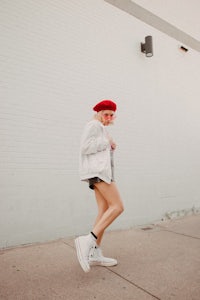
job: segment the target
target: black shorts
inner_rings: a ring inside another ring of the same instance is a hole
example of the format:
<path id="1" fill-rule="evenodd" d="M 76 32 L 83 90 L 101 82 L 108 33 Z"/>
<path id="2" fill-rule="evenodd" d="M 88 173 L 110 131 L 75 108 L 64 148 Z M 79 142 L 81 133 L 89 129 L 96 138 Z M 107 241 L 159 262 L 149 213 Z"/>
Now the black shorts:
<path id="1" fill-rule="evenodd" d="M 96 183 L 103 182 L 103 180 L 98 177 L 93 177 L 95 178 L 92 178 L 88 180 L 89 182 L 89 188 L 93 190 L 94 190 L 95 186 L 94 184 Z M 114 179 L 111 179 L 111 182 L 114 182 Z"/>
<path id="2" fill-rule="evenodd" d="M 93 177 L 95 178 L 92 178 L 88 180 L 89 182 L 89 187 L 90 189 L 94 189 L 95 188 L 94 184 L 100 182 L 104 181 L 102 180 L 98 177 Z"/>

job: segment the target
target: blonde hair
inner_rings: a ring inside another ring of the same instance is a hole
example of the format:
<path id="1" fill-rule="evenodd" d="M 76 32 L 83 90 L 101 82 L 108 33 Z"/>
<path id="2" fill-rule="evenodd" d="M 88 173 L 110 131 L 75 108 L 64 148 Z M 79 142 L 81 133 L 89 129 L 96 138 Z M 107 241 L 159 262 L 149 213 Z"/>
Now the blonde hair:
<path id="1" fill-rule="evenodd" d="M 94 119 L 99 120 L 101 123 L 102 121 L 102 112 L 104 111 L 100 111 L 98 112 L 94 115 Z"/>
<path id="2" fill-rule="evenodd" d="M 104 111 L 105 110 L 102 110 L 98 112 L 94 115 L 94 119 L 95 119 L 101 122 L 102 124 L 103 122 L 102 115 Z M 113 121 L 111 121 L 110 124 L 111 126 L 113 123 Z"/>

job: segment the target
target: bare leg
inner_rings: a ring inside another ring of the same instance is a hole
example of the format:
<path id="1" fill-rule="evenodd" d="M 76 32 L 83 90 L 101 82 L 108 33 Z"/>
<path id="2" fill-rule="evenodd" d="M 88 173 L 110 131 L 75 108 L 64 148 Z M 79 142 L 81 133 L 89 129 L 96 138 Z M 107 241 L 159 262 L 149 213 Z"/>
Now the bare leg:
<path id="1" fill-rule="evenodd" d="M 96 187 L 94 190 L 98 208 L 98 214 L 96 219 L 95 222 L 94 226 L 99 222 L 103 215 L 106 211 L 108 208 L 108 204 L 106 200 L 102 195 L 98 189 Z M 104 232 L 104 229 L 102 232 L 98 234 L 97 245 L 100 246 L 101 242 Z"/>
<path id="2" fill-rule="evenodd" d="M 105 229 L 116 219 L 118 215 L 122 213 L 123 209 L 123 205 L 118 191 L 115 183 L 108 184 L 104 182 L 100 182 L 95 184 L 95 193 L 97 201 L 98 207 L 98 215 L 94 227 L 92 231 L 98 238 L 97 242 L 100 243 Z M 81 266 L 84 271 L 87 272 L 90 270 L 91 257 L 90 262 L 89 259 L 90 250 L 96 246 L 96 242 L 91 234 L 87 234 L 89 235 L 79 237 L 75 239 L 75 243 L 77 254 L 78 259 Z M 98 251 L 99 258 L 94 258 L 93 263 L 102 265 L 103 266 L 113 266 L 117 264 L 117 260 L 103 257 L 99 247 L 95 250 Z"/>
<path id="3" fill-rule="evenodd" d="M 102 199 L 106 200 L 107 205 L 107 209 L 97 221 L 93 229 L 93 233 L 98 237 L 99 234 L 101 238 L 104 231 L 124 210 L 122 201 L 120 195 L 116 186 L 114 182 L 113 181 L 110 185 L 104 182 L 100 182 L 95 184 L 95 189 L 97 189 L 100 194 Z M 101 200 L 100 199 L 100 195 L 99 197 L 99 201 L 103 201 Z M 105 203 L 103 206 L 105 210 Z"/>

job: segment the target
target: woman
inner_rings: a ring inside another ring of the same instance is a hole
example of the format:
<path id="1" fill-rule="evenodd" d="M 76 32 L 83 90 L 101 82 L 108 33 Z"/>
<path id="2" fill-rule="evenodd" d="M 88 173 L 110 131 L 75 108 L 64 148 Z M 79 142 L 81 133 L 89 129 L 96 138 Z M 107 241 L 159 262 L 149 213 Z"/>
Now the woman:
<path id="1" fill-rule="evenodd" d="M 89 272 L 91 265 L 112 266 L 116 265 L 117 261 L 115 259 L 103 257 L 100 247 L 101 241 L 105 230 L 123 211 L 123 204 L 114 180 L 113 169 L 113 152 L 116 148 L 116 145 L 107 132 L 106 127 L 113 123 L 115 116 L 115 112 L 117 108 L 116 104 L 110 100 L 103 100 L 93 107 L 93 109 L 96 113 L 94 119 L 87 124 L 84 130 L 81 141 L 80 158 L 80 176 L 81 180 L 88 182 L 90 188 L 94 190 L 98 208 L 98 214 L 93 229 L 88 235 L 79 237 L 75 239 L 75 243 L 78 259 L 81 266 L 85 272 Z"/>

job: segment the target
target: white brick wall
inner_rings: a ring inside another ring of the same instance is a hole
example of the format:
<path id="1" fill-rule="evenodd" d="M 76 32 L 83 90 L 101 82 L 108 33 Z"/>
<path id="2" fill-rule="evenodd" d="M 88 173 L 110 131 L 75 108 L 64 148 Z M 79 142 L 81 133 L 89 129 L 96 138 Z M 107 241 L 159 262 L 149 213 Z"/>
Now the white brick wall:
<path id="1" fill-rule="evenodd" d="M 186 55 L 178 50 L 179 43 L 131 16 L 100 0 L 46 1 L 2 1 L 0 13 L 0 37 L 1 41 L 0 70 L 1 97 L 0 104 L 0 247 L 47 240 L 86 232 L 91 228 L 96 212 L 95 202 L 92 191 L 79 181 L 78 172 L 78 156 L 79 140 L 83 126 L 93 115 L 91 108 L 95 103 L 103 98 L 112 98 L 118 103 L 119 111 L 115 126 L 110 129 L 119 146 L 116 155 L 116 176 L 125 204 L 126 211 L 110 228 L 128 228 L 128 227 L 161 219 L 166 212 L 200 206 L 199 177 L 199 153 L 200 149 L 199 132 L 200 126 L 199 115 L 200 111 L 199 98 L 199 70 L 200 66 L 199 53 L 191 50 Z M 140 51 L 140 44 L 149 33 L 154 37 L 154 57 L 147 59 Z"/>

